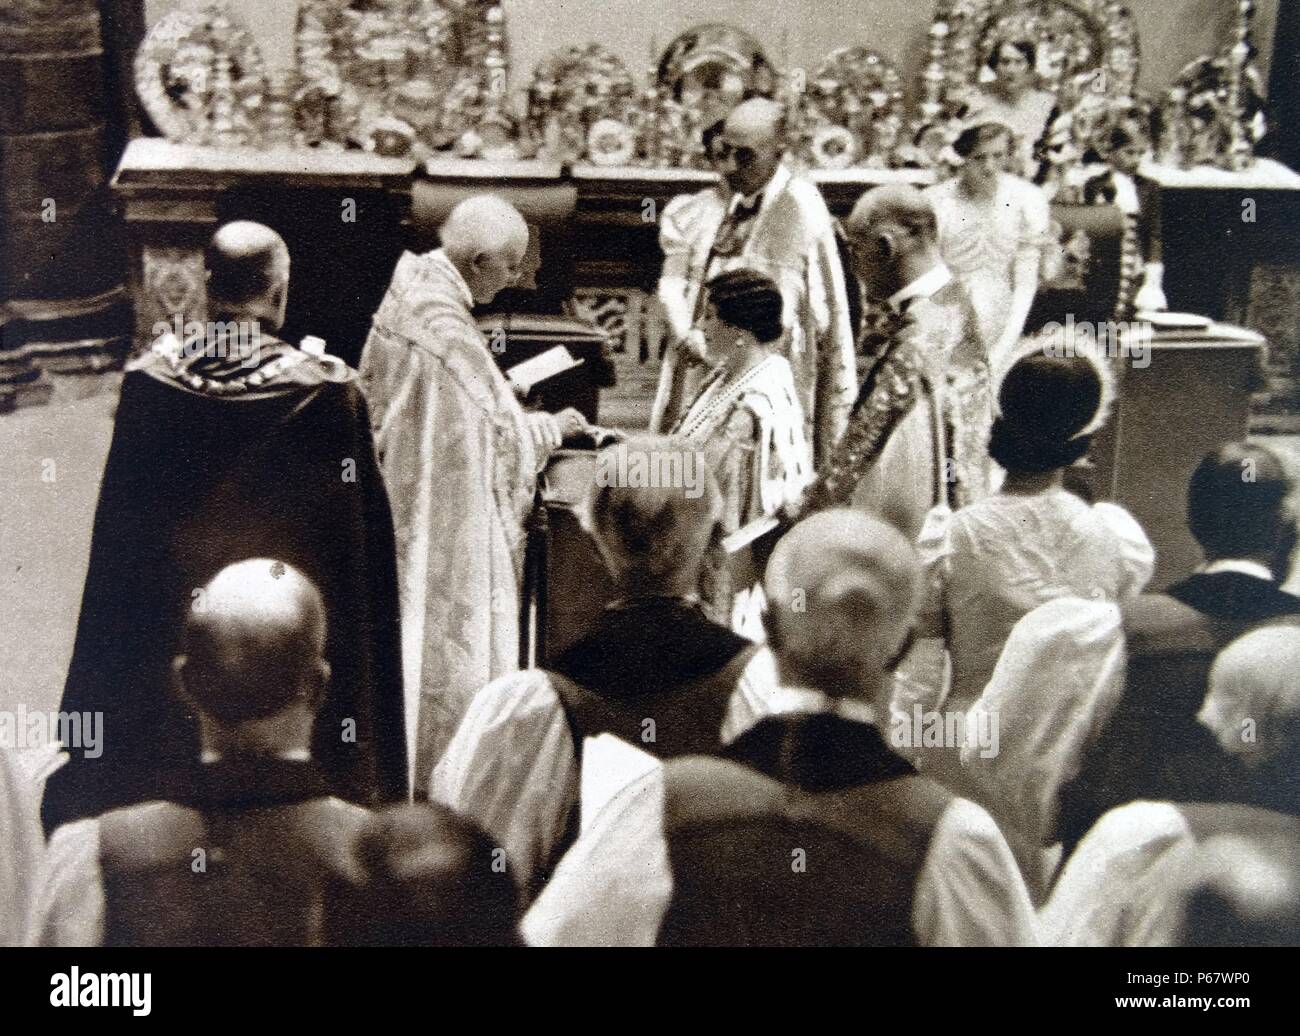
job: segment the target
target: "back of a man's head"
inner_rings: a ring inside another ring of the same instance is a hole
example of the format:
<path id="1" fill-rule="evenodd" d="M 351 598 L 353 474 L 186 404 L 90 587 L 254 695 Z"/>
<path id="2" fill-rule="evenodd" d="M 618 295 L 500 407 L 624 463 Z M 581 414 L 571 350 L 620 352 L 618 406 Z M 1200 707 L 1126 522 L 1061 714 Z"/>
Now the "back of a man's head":
<path id="1" fill-rule="evenodd" d="M 494 194 L 486 193 L 468 197 L 457 203 L 449 212 L 439 230 L 440 245 L 449 257 L 458 265 L 471 263 L 479 254 L 499 251 L 511 244 L 521 242 L 526 246 L 528 239 L 528 227 L 521 214 L 510 202 Z"/>
<path id="2" fill-rule="evenodd" d="M 721 493 L 701 451 L 691 444 L 671 437 L 635 436 L 602 451 L 598 458 L 596 476 L 587 500 L 585 523 L 615 581 L 626 591 L 657 591 L 677 589 L 677 584 L 693 580 L 719 526 Z"/>
<path id="3" fill-rule="evenodd" d="M 783 681 L 800 683 L 834 696 L 873 696 L 906 648 L 921 600 L 920 562 L 909 540 L 890 523 L 856 510 L 836 509 L 822 512 L 800 522 L 778 542 L 768 563 L 764 583 L 768 611 L 765 618 L 769 641 L 778 658 Z"/>
<path id="4" fill-rule="evenodd" d="M 289 253 L 283 238 L 274 230 L 262 224 L 242 220 L 225 224 L 216 231 L 207 249 L 206 264 L 208 275 L 207 292 L 213 312 L 276 307 L 289 279 Z"/>
<path id="5" fill-rule="evenodd" d="M 1255 629 L 1227 645 L 1215 658 L 1208 680 L 1208 691 L 1197 717 L 1199 722 L 1214 733 L 1221 747 L 1267 779 L 1270 790 L 1285 794 L 1296 783 L 1294 762 L 1300 752 L 1300 629 L 1287 623 Z"/>
<path id="6" fill-rule="evenodd" d="M 848 217 L 846 228 L 851 235 L 859 232 L 870 233 L 873 229 L 888 228 L 900 229 L 924 246 L 934 246 L 937 241 L 937 219 L 930 201 L 920 190 L 908 184 L 886 184 L 870 189 L 861 196 Z"/>
<path id="7" fill-rule="evenodd" d="M 362 875 L 361 885 L 331 902 L 330 940 L 339 945 L 384 946 L 482 946 L 518 944 L 518 892 L 503 852 L 471 821 L 436 803 L 398 805 L 378 813 L 359 839 L 356 852 Z"/>
<path id="8" fill-rule="evenodd" d="M 1224 558 L 1251 558 L 1274 564 L 1283 545 L 1288 524 L 1295 523 L 1287 505 L 1293 484 L 1279 456 L 1267 447 L 1245 442 L 1232 442 L 1213 450 L 1201 460 L 1190 479 L 1187 500 L 1188 527 L 1209 560 Z"/>
<path id="9" fill-rule="evenodd" d="M 184 628 L 183 655 L 177 660 L 185 696 L 204 716 L 225 728 L 278 715 L 294 705 L 314 710 L 329 667 L 323 660 L 326 636 L 325 610 L 319 591 L 300 571 L 280 561 L 257 557 L 227 566 L 194 595 Z"/>

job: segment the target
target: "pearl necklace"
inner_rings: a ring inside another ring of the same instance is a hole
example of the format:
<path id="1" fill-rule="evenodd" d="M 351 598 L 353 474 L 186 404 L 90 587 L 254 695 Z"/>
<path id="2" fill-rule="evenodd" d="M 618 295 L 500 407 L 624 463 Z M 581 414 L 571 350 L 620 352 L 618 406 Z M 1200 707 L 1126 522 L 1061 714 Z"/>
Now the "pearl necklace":
<path id="1" fill-rule="evenodd" d="M 775 357 L 768 356 L 747 370 L 740 378 L 730 381 L 720 376 L 706 386 L 676 430 L 676 434 L 693 441 L 707 440 L 714 429 L 733 408 L 745 389 L 764 373 Z"/>

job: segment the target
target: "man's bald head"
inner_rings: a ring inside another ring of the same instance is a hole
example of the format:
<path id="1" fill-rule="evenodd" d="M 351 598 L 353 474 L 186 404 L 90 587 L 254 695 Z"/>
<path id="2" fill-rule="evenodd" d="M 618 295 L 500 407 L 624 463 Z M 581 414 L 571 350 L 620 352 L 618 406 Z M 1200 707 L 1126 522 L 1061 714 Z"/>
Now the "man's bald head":
<path id="1" fill-rule="evenodd" d="M 466 280 L 477 303 L 490 302 L 498 292 L 517 280 L 529 241 L 528 227 L 519 211 L 506 200 L 494 194 L 479 194 L 467 198 L 454 205 L 440 229 L 441 248 Z"/>
<path id="2" fill-rule="evenodd" d="M 764 586 L 768 607 L 765 623 L 785 680 L 799 682 L 835 696 L 870 694 L 895 663 L 905 645 L 921 603 L 921 569 L 915 550 L 905 536 L 889 523 L 856 510 L 837 509 L 819 513 L 799 523 L 778 542 L 767 565 Z"/>
<path id="3" fill-rule="evenodd" d="M 939 261 L 937 241 L 938 235 L 937 219 L 930 201 L 920 190 L 908 184 L 889 184 L 876 187 L 864 193 L 855 205 L 845 223 L 855 273 L 872 299 L 887 298 Z"/>
<path id="4" fill-rule="evenodd" d="M 741 103 L 727 116 L 715 148 L 715 161 L 732 191 L 748 196 L 763 189 L 776 171 L 784 152 L 785 110 L 781 104 L 766 98 L 752 98 Z"/>
<path id="5" fill-rule="evenodd" d="M 287 293 L 290 265 L 288 248 L 281 236 L 270 227 L 251 221 L 234 221 L 219 228 L 212 238 L 206 253 L 210 307 L 214 313 L 246 312 L 279 325 L 283 320 L 283 301 Z"/>
<path id="6" fill-rule="evenodd" d="M 773 141 L 781 137 L 786 111 L 781 104 L 768 98 L 756 97 L 742 102 L 731 111 L 724 122 L 724 132 L 743 138 L 750 142 Z"/>
<path id="7" fill-rule="evenodd" d="M 225 567 L 195 595 L 185 625 L 181 672 L 186 695 L 199 710 L 218 723 L 229 726 L 274 715 L 317 694 L 329 669 L 323 658 L 326 641 L 325 609 L 318 589 L 300 571 L 280 561 L 258 557 Z"/>

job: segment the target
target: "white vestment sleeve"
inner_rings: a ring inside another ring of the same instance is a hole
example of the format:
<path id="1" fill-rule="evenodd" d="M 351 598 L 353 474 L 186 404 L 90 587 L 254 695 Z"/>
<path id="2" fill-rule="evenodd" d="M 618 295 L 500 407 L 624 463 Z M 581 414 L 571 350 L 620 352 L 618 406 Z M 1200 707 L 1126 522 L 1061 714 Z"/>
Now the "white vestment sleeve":
<path id="1" fill-rule="evenodd" d="M 1151 887 L 1150 877 L 1159 862 L 1171 852 L 1194 844 L 1184 818 L 1176 807 L 1168 803 L 1136 802 L 1107 812 L 1076 847 L 1038 919 L 1043 944 L 1061 946 L 1117 946 L 1134 944 L 1128 936 L 1135 926 L 1135 913 L 1152 905 L 1142 901 L 1169 891 Z M 1139 943 L 1147 945 L 1157 942 L 1149 931 Z"/>
<path id="2" fill-rule="evenodd" d="M 39 793 L 37 786 L 28 776 L 18 757 L 7 749 L 0 748 L 0 891 L 0 946 L 20 946 L 26 936 L 44 845 L 37 804 Z"/>
<path id="3" fill-rule="evenodd" d="M 990 815 L 970 800 L 954 799 L 939 820 L 918 880 L 913 907 L 913 930 L 921 946 L 1028 946 L 1037 944 L 1036 920 L 1027 889 L 1008 844 Z"/>
<path id="4" fill-rule="evenodd" d="M 474 696 L 463 721 L 431 776 L 431 798 L 478 822 L 504 849 L 521 887 L 530 888 L 539 868 L 546 866 L 564 833 L 569 811 L 577 799 L 578 779 L 572 735 L 561 704 L 545 671 L 530 670 L 501 677 Z"/>
<path id="5" fill-rule="evenodd" d="M 105 902 L 100 863 L 100 832 L 98 819 L 85 819 L 62 826 L 55 831 L 50 841 L 38 885 L 35 913 L 27 942 L 33 945 L 67 947 L 96 946 L 103 944 Z"/>
<path id="6" fill-rule="evenodd" d="M 522 921 L 525 942 L 533 946 L 654 946 L 672 893 L 672 874 L 663 827 L 665 794 L 663 766 L 659 766 L 619 794 L 599 813 L 588 830 L 564 857 L 551 880 Z"/>
<path id="7" fill-rule="evenodd" d="M 729 744 L 766 716 L 773 714 L 774 697 L 779 685 L 775 657 L 769 648 L 763 647 L 757 651 L 744 668 L 729 702 L 720 733 L 722 744 Z"/>

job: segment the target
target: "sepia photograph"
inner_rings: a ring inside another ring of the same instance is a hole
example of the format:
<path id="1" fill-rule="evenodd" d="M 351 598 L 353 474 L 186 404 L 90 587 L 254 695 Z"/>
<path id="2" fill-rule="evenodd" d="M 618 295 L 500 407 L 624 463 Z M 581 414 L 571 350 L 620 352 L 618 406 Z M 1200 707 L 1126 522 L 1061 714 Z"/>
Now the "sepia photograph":
<path id="1" fill-rule="evenodd" d="M 1050 1009 L 1223 1011 L 1290 1002 L 1300 908 L 1300 0 L 0 0 L 0 939 L 4 995 L 41 1012 L 75 1006 L 187 1023 L 216 980 L 281 998 L 291 985 L 482 977 L 488 948 L 544 991 L 626 967 L 616 948 L 704 948 L 788 987 L 806 948 L 856 950 L 841 962 L 908 996 L 957 999 L 1020 974 L 1023 1018 L 1050 986 Z M 637 970 L 687 990 L 702 962 L 655 952 Z"/>

